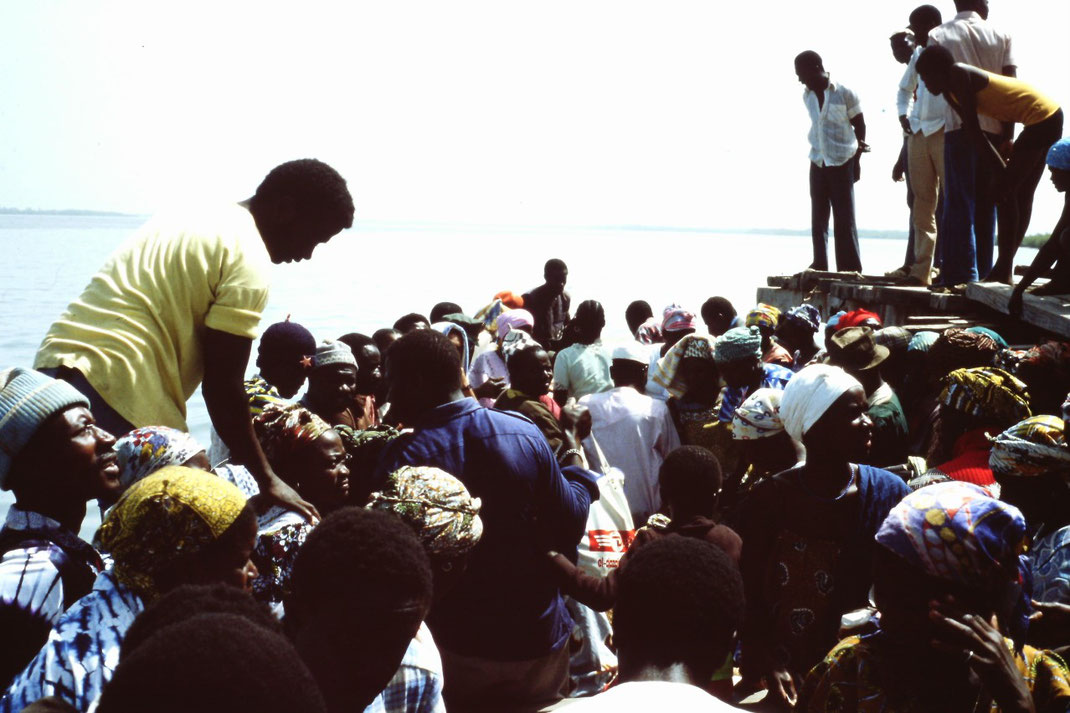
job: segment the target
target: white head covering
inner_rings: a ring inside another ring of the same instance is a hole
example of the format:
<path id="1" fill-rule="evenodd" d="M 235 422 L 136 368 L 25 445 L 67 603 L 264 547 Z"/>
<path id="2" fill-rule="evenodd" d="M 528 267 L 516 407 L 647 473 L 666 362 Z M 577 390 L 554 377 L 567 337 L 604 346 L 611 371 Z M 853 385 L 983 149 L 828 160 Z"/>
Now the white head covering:
<path id="1" fill-rule="evenodd" d="M 804 435 L 824 414 L 832 404 L 851 388 L 861 387 L 860 383 L 841 368 L 820 364 L 815 364 L 800 370 L 788 383 L 784 390 L 780 406 L 780 416 L 786 430 L 792 438 L 801 442 Z"/>
<path id="2" fill-rule="evenodd" d="M 612 353 L 612 360 L 623 360 L 639 362 L 644 365 L 648 365 L 650 360 L 650 347 L 636 342 L 632 342 L 615 347 Z"/>

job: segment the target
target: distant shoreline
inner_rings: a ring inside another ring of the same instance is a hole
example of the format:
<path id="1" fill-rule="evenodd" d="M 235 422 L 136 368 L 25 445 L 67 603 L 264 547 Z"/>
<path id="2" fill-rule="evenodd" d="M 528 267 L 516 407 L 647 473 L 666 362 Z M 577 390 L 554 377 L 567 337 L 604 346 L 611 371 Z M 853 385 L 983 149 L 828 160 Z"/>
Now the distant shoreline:
<path id="1" fill-rule="evenodd" d="M 0 206 L 0 215 L 30 215 L 53 216 L 96 217 L 140 217 L 138 215 L 119 212 L 75 209 L 48 210 L 24 209 Z"/>

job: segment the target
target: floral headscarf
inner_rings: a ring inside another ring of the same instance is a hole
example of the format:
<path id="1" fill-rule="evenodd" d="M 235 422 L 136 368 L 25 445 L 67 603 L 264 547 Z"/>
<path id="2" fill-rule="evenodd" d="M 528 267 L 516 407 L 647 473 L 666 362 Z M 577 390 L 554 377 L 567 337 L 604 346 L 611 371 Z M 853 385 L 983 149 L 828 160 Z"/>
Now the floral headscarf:
<path id="1" fill-rule="evenodd" d="M 399 517 L 414 529 L 429 554 L 450 558 L 464 555 L 478 543 L 482 535 L 483 525 L 479 515 L 482 500 L 472 497 L 460 480 L 439 468 L 404 466 L 390 474 L 383 489 L 371 494 L 367 508 L 387 511 Z"/>
<path id="2" fill-rule="evenodd" d="M 1067 447 L 1064 420 L 1047 414 L 1028 418 L 1007 429 L 993 440 L 989 464 L 995 476 L 1034 477 L 1054 472 L 1070 481 L 1070 451 Z"/>
<path id="3" fill-rule="evenodd" d="M 304 446 L 313 442 L 332 427 L 324 420 L 299 404 L 293 403 L 284 406 L 270 405 L 252 419 L 257 437 L 268 460 L 273 463 L 287 459 Z"/>
<path id="4" fill-rule="evenodd" d="M 158 596 L 157 580 L 177 559 L 200 552 L 220 537 L 237 519 L 246 506 L 246 498 L 236 487 L 211 473 L 180 466 L 167 466 L 133 485 L 120 499 L 101 525 L 99 536 L 102 548 L 114 557 L 114 569 L 117 579 L 144 599 L 151 600 Z"/>
<path id="5" fill-rule="evenodd" d="M 1025 519 L 1017 508 L 991 497 L 978 486 L 956 481 L 931 485 L 909 494 L 890 511 L 876 535 L 876 541 L 917 569 L 933 577 L 969 586 L 987 587 L 1000 571 L 1015 572 L 1018 565 L 1018 556 L 1024 549 Z"/>
<path id="6" fill-rule="evenodd" d="M 780 416 L 780 405 L 783 392 L 777 389 L 761 388 L 749 395 L 735 412 L 733 419 L 732 434 L 734 440 L 755 440 L 770 437 L 784 432 L 785 428 Z"/>
<path id="7" fill-rule="evenodd" d="M 190 458 L 205 450 L 190 434 L 165 426 L 151 426 L 136 429 L 119 438 L 115 444 L 120 472 L 120 481 L 125 489 L 167 465 L 184 465 Z"/>

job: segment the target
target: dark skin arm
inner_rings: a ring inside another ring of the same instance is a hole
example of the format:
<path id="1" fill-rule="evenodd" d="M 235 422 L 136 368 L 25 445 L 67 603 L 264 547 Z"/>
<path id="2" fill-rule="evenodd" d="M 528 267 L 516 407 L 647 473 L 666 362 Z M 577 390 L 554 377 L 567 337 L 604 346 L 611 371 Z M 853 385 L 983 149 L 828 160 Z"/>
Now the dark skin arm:
<path id="1" fill-rule="evenodd" d="M 1061 242 L 1067 239 L 1067 233 L 1070 229 L 1070 195 L 1068 195 L 1060 218 L 1050 238 L 1039 250 L 1031 265 L 1022 279 L 1016 286 L 1011 296 L 1008 306 L 1008 311 L 1010 315 L 1017 317 L 1021 315 L 1024 291 L 1056 263 L 1063 248 Z"/>
<path id="2" fill-rule="evenodd" d="M 907 146 L 904 144 L 897 160 L 893 168 L 892 175 L 893 181 L 899 182 L 904 180 L 907 160 Z"/>
<path id="3" fill-rule="evenodd" d="M 869 147 L 865 144 L 866 130 L 866 126 L 863 115 L 861 113 L 849 120 L 853 129 L 859 144 L 859 146 L 854 158 L 854 180 L 857 182 L 860 178 L 860 157 Z"/>
<path id="4" fill-rule="evenodd" d="M 293 510 L 309 520 L 320 518 L 314 506 L 304 500 L 275 474 L 261 448 L 255 434 L 243 385 L 244 376 L 252 346 L 252 340 L 213 329 L 205 329 L 203 361 L 205 365 L 202 392 L 210 418 L 220 437 L 230 450 L 232 461 L 247 467 L 256 480 L 266 501 Z"/>

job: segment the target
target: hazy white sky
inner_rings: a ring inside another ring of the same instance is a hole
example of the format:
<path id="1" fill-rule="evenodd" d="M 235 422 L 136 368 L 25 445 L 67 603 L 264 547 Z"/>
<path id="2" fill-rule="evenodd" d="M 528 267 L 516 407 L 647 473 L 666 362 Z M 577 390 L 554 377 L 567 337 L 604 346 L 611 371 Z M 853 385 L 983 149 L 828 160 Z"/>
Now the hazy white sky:
<path id="1" fill-rule="evenodd" d="M 431 2 L 85 2 L 81 0 L 3 0 L 0 11 L 0 205 L 40 208 L 84 208 L 144 212 L 189 196 L 246 197 L 272 165 L 308 155 L 332 163 L 350 182 L 360 218 L 472 222 L 806 228 L 808 224 L 806 117 L 791 60 L 803 48 L 820 51 L 833 77 L 861 95 L 873 151 L 863 159 L 863 181 L 855 186 L 861 228 L 906 229 L 904 187 L 889 178 L 901 142 L 893 98 L 902 69 L 892 58 L 886 37 L 903 26 L 916 3 L 829 0 L 745 2 L 450 0 Z M 992 0 L 991 21 L 1013 34 L 1020 75 L 1065 105 L 1070 103 L 1070 50 L 1064 38 L 1070 19 L 1069 0 Z M 1032 233 L 1051 229 L 1062 203 L 1045 178 L 1039 190 Z M 950 0 L 941 1 L 946 19 L 955 13 Z"/>

